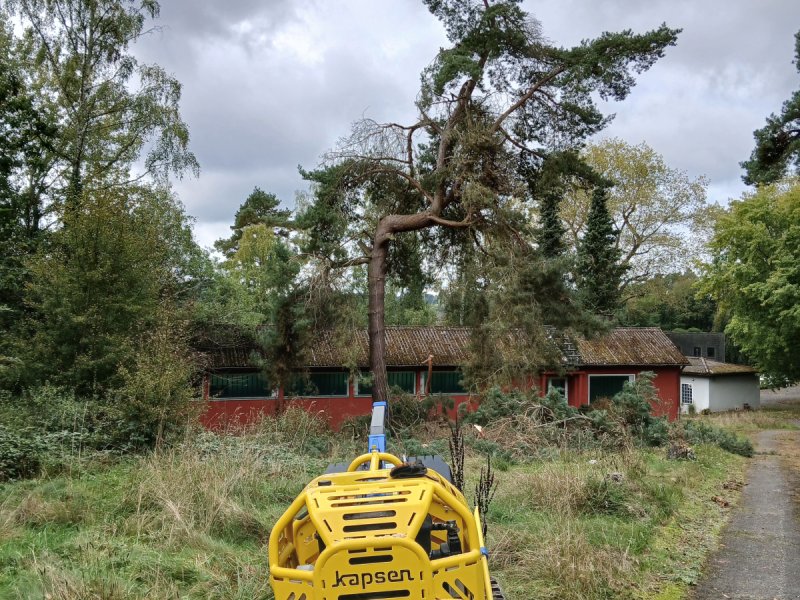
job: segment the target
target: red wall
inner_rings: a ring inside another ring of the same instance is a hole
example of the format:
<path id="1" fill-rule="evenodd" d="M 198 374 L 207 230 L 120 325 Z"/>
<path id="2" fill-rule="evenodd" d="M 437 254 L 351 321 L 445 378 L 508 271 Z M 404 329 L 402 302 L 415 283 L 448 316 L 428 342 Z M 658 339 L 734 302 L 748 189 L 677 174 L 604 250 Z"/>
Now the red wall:
<path id="1" fill-rule="evenodd" d="M 657 416 L 665 416 L 671 421 L 678 418 L 680 406 L 680 379 L 681 367 L 625 367 L 611 368 L 595 367 L 573 372 L 566 374 L 568 389 L 568 403 L 576 408 L 589 402 L 589 375 L 614 375 L 633 374 L 637 376 L 643 371 L 649 371 L 655 374 L 653 384 L 658 391 L 659 401 L 653 403 L 653 414 Z M 544 394 L 547 375 L 541 378 L 539 386 Z"/>
<path id="2" fill-rule="evenodd" d="M 317 412 L 324 416 L 334 429 L 338 429 L 350 418 L 371 414 L 372 400 L 370 396 L 355 396 L 355 385 L 351 382 L 348 387 L 348 396 L 285 398 L 281 388 L 277 397 L 265 399 L 209 399 L 209 390 L 208 377 L 204 377 L 203 391 L 206 407 L 200 419 L 204 427 L 217 430 L 251 424 L 265 415 L 273 415 L 282 411 L 291 406 L 301 407 L 311 412 Z M 468 394 L 450 395 L 454 402 L 454 408 L 447 411 L 450 418 L 454 418 L 460 405 L 470 401 L 472 397 Z M 422 371 L 417 371 L 416 390 L 422 390 Z"/>
<path id="3" fill-rule="evenodd" d="M 273 415 L 291 406 L 300 406 L 312 412 L 319 412 L 327 419 L 333 428 L 337 429 L 350 418 L 370 414 L 372 405 L 371 396 L 354 396 L 355 386 L 350 382 L 348 396 L 332 397 L 322 397 L 284 398 L 282 389 L 276 398 L 264 399 L 208 399 L 208 383 L 206 378 L 203 388 L 206 408 L 201 417 L 202 424 L 211 429 L 222 429 L 233 426 L 250 424 L 265 415 Z M 641 367 L 623 368 L 594 368 L 568 373 L 567 378 L 569 404 L 576 407 L 588 403 L 588 376 L 598 374 L 638 374 L 642 371 L 653 371 L 656 375 L 653 383 L 658 390 L 660 402 L 654 404 L 654 415 L 666 416 L 671 420 L 678 418 L 680 397 L 680 367 L 661 368 Z M 450 395 L 456 407 L 447 411 L 450 418 L 454 418 L 460 404 L 474 401 L 469 394 Z M 547 375 L 535 379 L 535 383 L 544 393 Z M 416 390 L 422 390 L 422 369 L 417 374 Z"/>
<path id="4" fill-rule="evenodd" d="M 253 423 L 265 415 L 273 415 L 279 411 L 279 403 L 277 399 L 229 399 L 223 400 L 213 399 L 206 401 L 206 406 L 200 418 L 202 425 L 210 429 L 218 430 Z"/>

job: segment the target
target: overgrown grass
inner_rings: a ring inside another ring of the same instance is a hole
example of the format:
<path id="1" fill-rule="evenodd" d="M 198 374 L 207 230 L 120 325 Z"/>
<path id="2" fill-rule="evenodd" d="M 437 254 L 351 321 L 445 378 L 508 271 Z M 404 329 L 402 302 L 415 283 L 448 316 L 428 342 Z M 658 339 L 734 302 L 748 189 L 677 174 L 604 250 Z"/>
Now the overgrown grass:
<path id="1" fill-rule="evenodd" d="M 800 429 L 800 402 L 796 401 L 765 406 L 759 410 L 739 411 L 731 411 L 693 417 L 692 420 L 698 420 L 714 424 L 737 434 L 745 435 L 768 429 L 780 429 L 793 430 Z"/>
<path id="2" fill-rule="evenodd" d="M 319 421 L 302 412 L 290 411 L 278 419 L 266 419 L 260 428 L 235 437 L 204 432 L 187 438 L 182 445 L 141 457 L 41 479 L 0 485 L 0 598 L 104 599 L 175 598 L 270 599 L 266 545 L 270 527 L 303 486 L 330 461 L 348 460 L 361 451 L 363 442 L 328 433 Z M 584 599 L 651 597 L 670 586 L 684 586 L 696 576 L 708 537 L 704 534 L 719 522 L 724 512 L 712 499 L 715 495 L 734 496 L 721 485 L 740 473 L 744 460 L 711 446 L 697 447 L 698 461 L 667 461 L 663 450 L 625 446 L 622 450 L 543 448 L 530 460 L 506 459 L 497 477 L 501 486 L 488 514 L 492 569 L 511 599 L 549 598 Z M 483 460 L 475 449 L 468 458 L 468 496 Z M 435 437 L 402 443 L 408 448 L 442 448 L 444 441 Z"/>
<path id="3" fill-rule="evenodd" d="M 328 460 L 353 456 L 355 448 L 337 441 L 317 420 L 302 411 L 289 411 L 279 419 L 265 420 L 261 428 L 235 437 L 202 432 L 177 447 L 113 465 L 45 479 L 0 485 L 0 598 L 105 599 L 127 598 L 160 599 L 184 597 L 237 599 L 272 598 L 267 579 L 266 541 L 272 524 L 310 478 L 321 472 Z"/>
<path id="4" fill-rule="evenodd" d="M 569 599 L 590 598 L 654 598 L 668 588 L 684 589 L 698 577 L 703 558 L 714 536 L 701 534 L 714 531 L 723 520 L 725 511 L 713 498 L 734 500 L 737 492 L 724 490 L 724 482 L 741 476 L 744 460 L 713 446 L 699 446 L 697 461 L 666 461 L 662 451 L 636 449 L 618 454 L 563 451 L 555 461 L 519 466 L 499 474 L 500 486 L 497 499 L 490 512 L 490 539 L 493 567 L 510 598 L 551 598 Z"/>

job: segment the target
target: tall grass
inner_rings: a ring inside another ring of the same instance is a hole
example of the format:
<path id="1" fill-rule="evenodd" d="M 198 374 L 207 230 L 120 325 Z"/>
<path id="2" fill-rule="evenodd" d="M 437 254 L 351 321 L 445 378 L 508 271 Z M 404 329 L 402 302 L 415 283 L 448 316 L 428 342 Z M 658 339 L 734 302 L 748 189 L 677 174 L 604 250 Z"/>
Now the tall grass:
<path id="1" fill-rule="evenodd" d="M 270 599 L 266 543 L 271 526 L 305 484 L 331 462 L 345 461 L 364 451 L 360 442 L 330 432 L 322 420 L 298 409 L 236 433 L 194 432 L 177 445 L 94 470 L 86 469 L 49 478 L 0 485 L 0 597 L 72 600 L 122 598 L 164 600 L 169 598 Z M 588 444 L 574 450 L 560 444 L 538 447 L 538 452 L 510 461 L 496 474 L 500 488 L 488 511 L 490 564 L 510 600 L 537 598 L 588 599 L 629 598 L 660 576 L 679 555 L 680 539 L 664 558 L 655 561 L 647 556 L 662 527 L 690 506 L 705 507 L 699 522 L 720 514 L 710 492 L 738 468 L 737 458 L 713 448 L 698 447 L 698 462 L 666 461 L 662 450 L 637 448 L 629 443 L 612 452 Z M 485 458 L 477 439 L 467 449 L 467 489 L 471 489 Z M 421 447 L 442 444 L 448 433 L 441 431 L 442 438 L 414 442 Z"/>
<path id="2" fill-rule="evenodd" d="M 327 462 L 351 457 L 355 449 L 336 439 L 322 419 L 301 410 L 292 410 L 235 434 L 195 432 L 178 445 L 95 471 L 0 486 L 0 598 L 56 598 L 64 600 L 135 598 L 159 599 L 188 597 L 230 599 L 271 598 L 265 546 L 271 525 L 311 478 L 321 472 Z"/>

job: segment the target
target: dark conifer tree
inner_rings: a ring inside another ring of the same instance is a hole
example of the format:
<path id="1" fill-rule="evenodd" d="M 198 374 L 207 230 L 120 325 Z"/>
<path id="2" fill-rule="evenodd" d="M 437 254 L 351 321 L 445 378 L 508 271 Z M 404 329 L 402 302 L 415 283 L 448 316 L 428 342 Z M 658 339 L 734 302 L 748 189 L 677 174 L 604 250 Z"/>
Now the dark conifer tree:
<path id="1" fill-rule="evenodd" d="M 559 257 L 564 253 L 564 245 L 563 236 L 565 231 L 559 213 L 560 198 L 555 194 L 547 194 L 542 198 L 540 228 L 538 234 L 538 242 L 540 251 L 544 258 L 550 259 Z"/>
<path id="2" fill-rule="evenodd" d="M 760 185 L 772 183 L 789 174 L 800 174 L 800 89 L 784 102 L 781 113 L 777 115 L 773 114 L 768 117 L 766 125 L 754 132 L 756 145 L 749 160 L 742 162 L 741 166 L 745 169 L 744 182 L 751 185 Z M 795 34 L 795 64 L 800 73 L 800 30 Z"/>
<path id="3" fill-rule="evenodd" d="M 608 211 L 605 188 L 599 186 L 593 192 L 586 232 L 579 245 L 576 272 L 576 280 L 581 298 L 586 307 L 598 314 L 612 316 L 618 307 L 620 298 L 620 282 L 625 268 L 619 264 L 621 252 L 616 246 L 616 233 L 613 222 Z"/>

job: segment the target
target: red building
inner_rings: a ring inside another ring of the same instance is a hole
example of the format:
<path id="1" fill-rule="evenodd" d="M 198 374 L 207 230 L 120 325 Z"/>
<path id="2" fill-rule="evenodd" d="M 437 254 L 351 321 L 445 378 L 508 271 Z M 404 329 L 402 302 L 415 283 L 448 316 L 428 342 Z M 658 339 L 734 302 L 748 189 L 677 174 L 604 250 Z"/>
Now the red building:
<path id="1" fill-rule="evenodd" d="M 335 344 L 331 333 L 322 333 L 312 346 L 306 377 L 298 377 L 296 382 L 284 388 L 270 386 L 260 369 L 252 367 L 249 359 L 252 349 L 239 344 L 207 350 L 210 366 L 204 377 L 204 398 L 208 404 L 201 421 L 213 429 L 233 423 L 248 423 L 265 414 L 276 414 L 291 404 L 324 414 L 335 428 L 350 418 L 369 414 L 371 410 L 371 388 L 351 372 L 368 369 L 368 343 L 366 331 L 358 331 L 348 345 Z M 598 340 L 562 340 L 559 344 L 564 366 L 561 372 L 545 372 L 532 375 L 532 380 L 543 393 L 552 386 L 561 389 L 570 405 L 580 406 L 602 397 L 610 397 L 620 391 L 625 381 L 631 380 L 644 371 L 654 371 L 660 400 L 654 408 L 656 414 L 677 418 L 680 405 L 680 373 L 688 361 L 659 328 L 618 328 Z M 415 395 L 443 394 L 453 398 L 456 406 L 477 399 L 461 385 L 459 366 L 467 361 L 471 329 L 462 327 L 387 327 L 387 365 L 389 384 Z M 355 370 L 344 365 L 356 365 Z"/>

